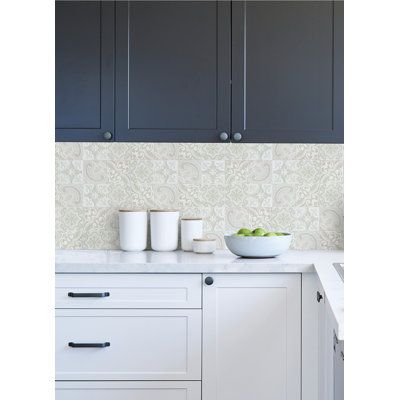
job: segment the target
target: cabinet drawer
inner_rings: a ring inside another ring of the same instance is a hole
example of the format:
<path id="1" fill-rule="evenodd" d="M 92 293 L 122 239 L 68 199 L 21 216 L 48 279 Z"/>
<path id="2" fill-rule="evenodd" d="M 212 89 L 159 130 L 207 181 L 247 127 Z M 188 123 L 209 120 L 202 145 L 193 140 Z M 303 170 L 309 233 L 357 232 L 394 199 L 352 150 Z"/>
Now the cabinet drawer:
<path id="1" fill-rule="evenodd" d="M 201 275 L 177 274 L 56 274 L 56 308 L 177 308 L 201 308 Z"/>
<path id="2" fill-rule="evenodd" d="M 173 382 L 56 382 L 56 400 L 161 400 L 201 400 L 201 382 L 195 382 L 185 381 L 179 382 Z"/>
<path id="3" fill-rule="evenodd" d="M 201 380 L 201 310 L 56 310 L 56 380 Z M 89 343 L 93 347 L 86 347 Z"/>

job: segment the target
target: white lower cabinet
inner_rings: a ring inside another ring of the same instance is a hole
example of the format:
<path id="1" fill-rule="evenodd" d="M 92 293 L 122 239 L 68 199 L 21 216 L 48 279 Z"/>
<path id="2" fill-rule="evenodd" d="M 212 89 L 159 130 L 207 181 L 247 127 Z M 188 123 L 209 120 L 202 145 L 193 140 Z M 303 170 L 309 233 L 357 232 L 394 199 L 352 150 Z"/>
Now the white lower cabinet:
<path id="1" fill-rule="evenodd" d="M 249 274 L 245 275 L 223 274 L 210 275 L 213 280 L 212 284 L 203 288 L 203 400 L 301 400 L 301 274 Z"/>
<path id="2" fill-rule="evenodd" d="M 164 382 L 56 382 L 56 400 L 201 400 L 201 382 L 175 382 L 177 381 L 169 382 Z"/>
<path id="3" fill-rule="evenodd" d="M 184 309 L 180 310 L 167 309 L 161 310 L 146 309 L 122 310 L 78 309 L 68 310 L 64 309 L 56 311 L 56 379 L 61 380 L 201 380 L 201 310 Z"/>
<path id="4" fill-rule="evenodd" d="M 60 297 L 56 314 L 56 400 L 301 400 L 301 343 L 302 339 L 301 318 L 301 274 L 244 274 L 180 275 L 165 275 L 165 283 L 162 276 L 129 276 L 125 283 L 123 277 L 94 276 L 92 281 L 86 274 L 81 282 L 79 275 L 61 277 L 57 280 Z M 109 294 L 103 298 L 96 295 L 103 292 Z M 174 308 L 180 303 L 182 308 Z"/>

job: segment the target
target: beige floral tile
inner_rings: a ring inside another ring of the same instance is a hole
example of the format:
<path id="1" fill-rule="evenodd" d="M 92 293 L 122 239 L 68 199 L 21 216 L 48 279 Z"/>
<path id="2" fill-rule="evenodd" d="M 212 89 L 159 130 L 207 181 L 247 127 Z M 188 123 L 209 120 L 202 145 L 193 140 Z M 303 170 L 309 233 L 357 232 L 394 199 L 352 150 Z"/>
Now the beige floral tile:
<path id="1" fill-rule="evenodd" d="M 82 206 L 83 192 L 83 185 L 55 185 L 55 202 L 56 206 L 65 207 L 78 207 Z"/>
<path id="2" fill-rule="evenodd" d="M 206 160 L 204 159 L 213 160 L 220 160 L 225 158 L 227 145 L 226 143 L 217 143 L 213 144 L 201 143 L 180 143 L 176 145 L 178 149 L 178 158 L 181 160 Z"/>
<path id="3" fill-rule="evenodd" d="M 152 185 L 140 184 L 133 184 L 117 183 L 115 184 L 110 184 L 108 189 L 109 205 L 110 207 L 114 207 L 118 209 L 146 209 L 154 207 L 154 194 Z"/>
<path id="4" fill-rule="evenodd" d="M 83 186 L 83 207 L 107 207 L 109 204 L 109 197 L 108 195 L 109 185 L 105 184 L 88 184 Z"/>
<path id="5" fill-rule="evenodd" d="M 195 207 L 199 208 L 203 206 L 201 196 L 200 186 L 193 184 L 180 184 L 178 187 L 178 194 L 179 198 L 178 202 L 178 206 L 186 208 L 189 207 Z"/>
<path id="6" fill-rule="evenodd" d="M 154 174 L 153 165 L 153 161 L 143 160 L 129 160 L 125 161 L 108 161 L 108 179 L 110 183 L 118 184 L 122 184 L 124 183 L 129 185 L 142 183 L 149 184 L 152 182 Z"/>
<path id="7" fill-rule="evenodd" d="M 343 247 L 343 145 L 284 144 L 190 143 L 55 143 L 55 153 L 56 247 L 61 248 L 118 248 L 118 208 L 179 208 L 182 215 L 202 216 L 204 221 L 204 233 L 218 239 L 218 246 L 224 247 L 223 232 L 232 232 L 242 227 L 254 228 L 260 226 L 273 230 L 291 231 L 294 236 L 292 249 L 334 249 Z"/>
<path id="8" fill-rule="evenodd" d="M 177 185 L 163 184 L 161 185 L 153 185 L 154 207 L 162 209 L 179 209 L 179 193 Z"/>
<path id="9" fill-rule="evenodd" d="M 225 184 L 225 161 L 221 160 L 205 160 L 201 162 L 201 179 L 203 184 Z"/>
<path id="10" fill-rule="evenodd" d="M 194 184 L 201 185 L 201 161 L 197 160 L 179 160 L 179 182 L 183 184 Z"/>
<path id="11" fill-rule="evenodd" d="M 108 143 L 82 143 L 82 147 L 83 157 L 84 160 L 108 160 L 109 158 L 109 151 L 110 147 Z"/>
<path id="12" fill-rule="evenodd" d="M 229 185 L 234 185 L 238 183 L 266 183 L 271 182 L 272 174 L 272 166 L 270 161 L 253 161 L 240 160 L 236 161 L 226 161 L 226 183 Z"/>
<path id="13" fill-rule="evenodd" d="M 320 248 L 320 241 L 319 232 L 314 232 L 308 231 L 304 232 L 298 231 L 300 232 L 294 232 L 294 236 L 292 244 L 291 248 L 295 249 L 302 250 L 311 250 Z"/>
<path id="14" fill-rule="evenodd" d="M 272 153 L 273 145 L 269 144 L 247 144 L 228 143 L 226 146 L 226 158 L 229 160 L 272 160 Z"/>
<path id="15" fill-rule="evenodd" d="M 178 183 L 178 160 L 154 160 L 153 163 L 153 171 L 152 182 L 156 184 L 173 184 Z"/>
<path id="16" fill-rule="evenodd" d="M 55 154 L 56 160 L 77 160 L 82 159 L 82 148 L 80 143 L 55 143 Z"/>
<path id="17" fill-rule="evenodd" d="M 319 218 L 320 224 L 319 229 L 323 231 L 343 232 L 343 209 L 330 208 L 320 207 L 319 210 Z"/>
<path id="18" fill-rule="evenodd" d="M 244 206 L 249 207 L 272 207 L 272 184 L 256 184 L 250 183 L 248 184 L 238 184 L 233 186 L 226 189 L 226 203 L 230 205 Z"/>
<path id="19" fill-rule="evenodd" d="M 55 182 L 61 184 L 68 184 L 83 183 L 83 166 L 82 161 L 78 160 L 56 160 Z"/>
<path id="20" fill-rule="evenodd" d="M 108 165 L 106 161 L 91 160 L 93 161 L 83 161 L 83 168 L 84 182 L 91 183 L 101 183 L 108 182 Z"/>
<path id="21" fill-rule="evenodd" d="M 121 161 L 124 160 L 153 160 L 155 157 L 154 143 L 108 143 L 109 160 Z"/>

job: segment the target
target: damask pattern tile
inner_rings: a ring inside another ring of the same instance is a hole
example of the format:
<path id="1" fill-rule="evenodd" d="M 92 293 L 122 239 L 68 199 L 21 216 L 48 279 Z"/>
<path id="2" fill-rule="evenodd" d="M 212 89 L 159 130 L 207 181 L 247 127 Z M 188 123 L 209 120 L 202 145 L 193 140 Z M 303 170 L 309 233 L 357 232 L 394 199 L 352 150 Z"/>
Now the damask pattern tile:
<path id="1" fill-rule="evenodd" d="M 137 209 L 166 208 L 181 209 L 181 215 L 202 217 L 204 221 L 204 236 L 217 238 L 218 247 L 225 248 L 223 234 L 243 227 L 263 227 L 267 229 L 293 232 L 294 237 L 292 245 L 293 249 L 337 249 L 343 247 L 343 146 L 334 144 L 324 145 L 305 144 L 169 143 L 56 143 L 55 154 L 56 246 L 60 248 L 95 249 L 118 249 L 118 208 Z"/>

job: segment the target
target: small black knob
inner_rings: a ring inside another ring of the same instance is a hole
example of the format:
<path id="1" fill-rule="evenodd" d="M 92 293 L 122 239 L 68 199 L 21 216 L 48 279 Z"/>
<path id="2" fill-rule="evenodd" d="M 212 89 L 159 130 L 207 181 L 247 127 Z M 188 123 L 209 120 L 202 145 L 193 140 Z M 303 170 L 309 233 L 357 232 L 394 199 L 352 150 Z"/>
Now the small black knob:
<path id="1" fill-rule="evenodd" d="M 320 302 L 323 298 L 323 297 L 319 291 L 317 291 L 317 301 Z"/>
<path id="2" fill-rule="evenodd" d="M 206 277 L 205 280 L 205 284 L 208 285 L 212 285 L 214 281 L 212 277 Z"/>

